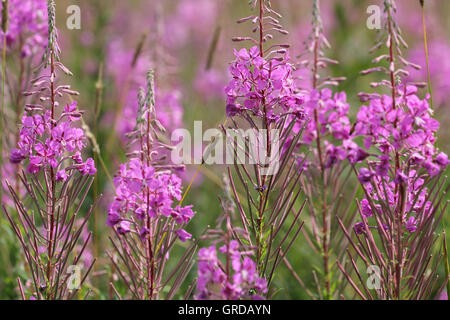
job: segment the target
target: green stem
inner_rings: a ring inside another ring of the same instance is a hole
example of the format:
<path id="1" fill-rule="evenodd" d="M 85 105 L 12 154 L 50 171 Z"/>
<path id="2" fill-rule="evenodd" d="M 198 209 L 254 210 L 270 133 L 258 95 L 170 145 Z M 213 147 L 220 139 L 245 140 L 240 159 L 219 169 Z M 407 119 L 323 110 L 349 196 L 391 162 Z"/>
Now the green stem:
<path id="1" fill-rule="evenodd" d="M 98 132 L 98 119 L 101 108 L 102 101 L 103 85 L 102 80 L 103 64 L 100 64 L 99 68 L 98 77 L 96 84 L 96 104 L 94 118 L 94 131 L 93 133 L 95 138 L 97 138 Z M 93 230 L 94 256 L 98 258 L 99 246 L 98 223 L 98 206 L 95 205 L 93 215 Z M 98 170 L 94 177 L 93 189 L 94 203 L 96 203 L 99 195 L 98 189 L 99 181 Z M 98 158 L 98 154 L 94 151 L 94 162 L 97 163 Z"/>
<path id="2" fill-rule="evenodd" d="M 0 132 L 4 133 L 3 132 L 4 124 L 4 116 L 5 94 L 5 89 L 6 67 L 6 32 L 3 37 L 2 60 L 2 74 L 1 95 L 0 118 Z M 0 201 L 2 201 L 3 189 L 3 142 L 4 134 L 2 134 L 0 138 Z"/>
<path id="3" fill-rule="evenodd" d="M 448 254 L 446 238 L 445 229 L 443 232 L 443 243 L 444 257 L 444 261 L 446 276 L 446 282 L 447 300 L 449 300 L 450 286 L 450 269 L 448 259 Z"/>

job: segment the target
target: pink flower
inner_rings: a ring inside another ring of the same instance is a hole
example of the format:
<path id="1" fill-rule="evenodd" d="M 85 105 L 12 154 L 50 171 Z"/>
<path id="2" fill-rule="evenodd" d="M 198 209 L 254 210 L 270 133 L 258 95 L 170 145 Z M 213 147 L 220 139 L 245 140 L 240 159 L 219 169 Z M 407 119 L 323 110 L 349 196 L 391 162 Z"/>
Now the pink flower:
<path id="1" fill-rule="evenodd" d="M 380 161 L 377 168 L 377 174 L 388 175 L 391 157 L 389 153 L 397 152 L 400 156 L 411 159 L 412 164 L 420 165 L 427 170 L 430 175 L 435 175 L 448 165 L 448 156 L 443 153 L 438 153 L 438 149 L 434 146 L 435 142 L 435 135 L 440 123 L 431 117 L 432 113 L 429 107 L 427 99 L 421 100 L 416 94 L 418 89 L 414 86 L 397 86 L 396 108 L 394 109 L 392 98 L 386 95 L 376 96 L 369 99 L 369 105 L 362 106 L 357 116 L 357 122 L 355 126 L 355 136 L 365 136 L 364 144 L 367 149 L 374 145 L 384 154 L 379 157 Z"/>
<path id="2" fill-rule="evenodd" d="M 196 298 L 202 300 L 213 299 L 217 300 L 230 299 L 234 300 L 243 299 L 252 299 L 256 300 L 263 299 L 263 295 L 267 293 L 267 283 L 265 279 L 259 277 L 256 268 L 255 262 L 249 257 L 243 255 L 239 244 L 235 239 L 221 246 L 219 250 L 231 264 L 230 277 L 227 276 L 221 267 L 221 263 L 218 258 L 216 248 L 214 245 L 207 248 L 200 249 L 198 253 L 198 277 Z M 217 288 L 212 291 L 211 288 Z M 253 294 L 250 294 L 254 291 L 257 291 Z"/>
<path id="3" fill-rule="evenodd" d="M 12 163 L 17 164 L 23 162 L 21 161 L 25 159 L 25 157 L 20 149 L 14 148 L 11 150 L 10 161 Z"/>
<path id="4" fill-rule="evenodd" d="M 369 169 L 362 167 L 364 168 L 360 168 L 358 178 L 361 183 L 366 183 L 370 182 L 370 181 L 374 174 Z"/>
<path id="5" fill-rule="evenodd" d="M 66 181 L 68 176 L 67 175 L 65 170 L 64 169 L 59 171 L 58 170 L 56 177 L 56 181 L 60 182 L 61 181 Z"/>
<path id="6" fill-rule="evenodd" d="M 416 220 L 412 215 L 407 221 L 405 225 L 405 228 L 411 233 L 415 232 L 417 229 L 417 222 Z"/>
<path id="7" fill-rule="evenodd" d="M 183 229 L 180 229 L 176 231 L 176 233 L 181 241 L 184 242 L 185 242 L 193 237 L 192 236 L 192 235 L 188 233 Z"/>
<path id="8" fill-rule="evenodd" d="M 292 67 L 289 63 L 287 54 L 282 60 L 270 59 L 267 60 L 260 56 L 258 47 L 254 46 L 248 50 L 243 48 L 238 51 L 234 50 L 236 59 L 230 66 L 229 71 L 232 78 L 225 90 L 227 97 L 226 110 L 229 117 L 235 116 L 245 110 L 252 112 L 255 116 L 261 116 L 265 108 L 266 114 L 272 115 L 275 107 L 278 106 L 285 110 L 291 110 L 301 106 L 303 102 L 302 96 L 296 94 L 295 84 L 292 76 L 293 71 Z"/>
<path id="9" fill-rule="evenodd" d="M 80 165 L 78 169 L 82 175 L 93 175 L 95 174 L 97 170 L 96 170 L 94 161 L 92 158 L 88 158 L 85 163 Z"/>
<path id="10" fill-rule="evenodd" d="M 117 231 L 120 232 L 118 233 L 123 235 L 130 232 L 131 232 L 130 226 L 130 222 L 128 221 L 122 221 L 118 224 Z"/>
<path id="11" fill-rule="evenodd" d="M 363 222 L 359 222 L 354 225 L 354 230 L 357 235 L 363 234 L 365 231 L 365 227 Z"/>

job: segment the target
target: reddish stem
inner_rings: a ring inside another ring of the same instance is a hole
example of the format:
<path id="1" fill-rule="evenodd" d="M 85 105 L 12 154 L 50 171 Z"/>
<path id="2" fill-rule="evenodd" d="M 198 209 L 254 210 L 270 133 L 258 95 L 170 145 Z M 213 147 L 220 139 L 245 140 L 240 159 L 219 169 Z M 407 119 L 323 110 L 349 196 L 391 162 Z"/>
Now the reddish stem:
<path id="1" fill-rule="evenodd" d="M 328 220 L 327 199 L 326 188 L 325 173 L 325 169 L 322 151 L 321 142 L 320 123 L 319 123 L 317 107 L 314 111 L 314 119 L 316 126 L 316 139 L 317 149 L 319 160 L 320 170 L 323 184 L 322 193 L 322 235 L 323 263 L 325 283 L 325 288 L 327 295 L 327 299 L 331 298 L 331 293 L 329 271 L 328 232 Z M 319 55 L 320 39 L 316 36 L 314 44 L 314 52 L 313 75 L 313 89 L 316 90 L 318 83 L 318 65 Z"/>
<path id="2" fill-rule="evenodd" d="M 261 264 L 259 260 L 262 255 L 262 251 L 263 247 L 262 242 L 263 237 L 262 234 L 263 230 L 262 225 L 264 210 L 265 197 L 268 196 L 261 193 L 260 198 L 257 223 L 258 229 L 258 236 L 256 240 L 257 246 L 257 254 L 258 270 Z M 266 93 L 264 89 L 261 94 L 262 96 L 262 102 L 264 118 L 263 121 L 263 126 L 266 131 L 267 150 L 266 155 L 270 163 L 271 148 L 270 133 L 270 129 L 269 122 L 267 116 L 267 109 L 265 97 Z M 264 13 L 263 0 L 259 0 L 259 36 L 260 34 L 259 45 L 260 57 L 264 58 L 263 50 L 264 34 L 263 17 Z M 262 186 L 266 184 L 267 179 L 267 175 L 263 175 Z M 270 79 L 270 73 L 269 76 Z"/>
<path id="3" fill-rule="evenodd" d="M 149 234 L 147 237 L 146 245 L 147 247 L 147 281 L 149 286 L 148 291 L 149 299 L 152 300 L 154 293 L 154 259 L 152 247 L 151 234 L 150 229 L 151 231 L 151 219 L 149 214 L 150 196 L 150 190 L 148 186 L 146 188 L 146 200 L 147 204 L 146 215 L 147 217 L 146 222 L 146 226 L 148 230 Z M 150 123 L 151 119 L 150 114 L 150 108 L 147 111 L 147 117 L 146 140 L 146 158 L 147 166 L 151 165 L 150 164 L 150 137 L 151 127 Z M 144 155 L 142 155 L 142 160 L 144 160 Z"/>
<path id="4" fill-rule="evenodd" d="M 404 207 L 403 203 L 404 193 L 404 186 L 396 183 L 395 191 L 399 196 L 397 202 L 396 229 L 396 249 L 397 257 L 395 263 L 395 295 L 397 299 L 400 299 L 402 264 L 402 224 Z M 395 61 L 394 48 L 394 42 L 392 20 L 391 12 L 389 7 L 388 14 L 388 29 L 390 40 L 389 46 L 390 62 L 390 79 L 392 90 L 392 100 L 393 108 L 395 111 L 397 107 L 396 102 L 395 73 L 395 69 L 394 65 Z M 395 150 L 395 176 L 400 169 L 400 156 L 397 150 Z M 394 123 L 394 127 L 397 127 L 397 117 Z"/>
<path id="5" fill-rule="evenodd" d="M 54 211 L 55 213 L 55 203 L 54 199 L 55 191 L 55 185 L 56 183 L 55 178 L 55 174 L 53 168 L 50 168 L 50 172 L 51 178 L 50 185 L 47 191 L 48 192 L 47 197 L 49 211 L 49 219 L 50 219 L 48 227 L 48 254 L 47 275 L 47 279 L 49 283 L 49 288 L 51 291 L 52 264 L 53 252 L 54 241 L 53 239 L 54 235 L 53 235 L 55 220 Z M 54 125 L 55 113 L 55 89 L 54 84 L 55 78 L 55 74 L 54 53 L 52 48 L 50 51 L 50 58 L 51 76 L 50 80 L 51 98 L 51 125 Z"/>

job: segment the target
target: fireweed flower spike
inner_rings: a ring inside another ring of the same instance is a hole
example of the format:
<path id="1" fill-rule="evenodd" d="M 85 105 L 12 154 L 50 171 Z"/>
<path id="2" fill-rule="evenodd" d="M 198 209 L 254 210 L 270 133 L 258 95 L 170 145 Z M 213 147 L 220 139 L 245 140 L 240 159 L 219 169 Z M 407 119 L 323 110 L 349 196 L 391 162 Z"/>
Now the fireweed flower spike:
<path id="1" fill-rule="evenodd" d="M 375 46 L 376 50 L 386 44 L 388 52 L 373 60 L 376 64 L 386 59 L 389 67 L 381 66 L 363 72 L 364 75 L 378 69 L 382 71 L 390 78 L 377 83 L 372 83 L 372 87 L 385 86 L 390 90 L 391 95 L 367 94 L 360 94 L 361 99 L 369 104 L 360 108 L 355 129 L 355 134 L 363 137 L 365 147 L 377 153 L 370 157 L 358 171 L 358 178 L 364 190 L 365 198 L 357 202 L 361 220 L 353 228 L 358 239 L 354 240 L 340 221 L 339 222 L 358 257 L 362 259 L 366 266 L 375 265 L 380 269 L 378 289 L 369 290 L 364 282 L 359 287 L 356 280 L 351 280 L 349 272 L 338 262 L 340 268 L 358 294 L 364 299 L 430 299 L 432 293 L 439 285 L 435 267 L 440 263 L 441 257 L 433 257 L 437 238 L 435 232 L 448 204 L 441 203 L 447 190 L 442 173 L 449 163 L 447 155 L 439 151 L 435 145 L 436 133 L 440 123 L 431 117 L 433 113 L 428 103 L 428 96 L 423 100 L 418 97 L 417 88 L 402 81 L 408 71 L 398 68 L 399 64 L 405 67 L 413 65 L 402 57 L 401 47 L 407 47 L 395 19 L 396 11 L 395 0 L 385 0 L 384 28 L 379 43 Z M 348 255 L 359 278 L 363 271 L 348 249 Z"/>
<path id="2" fill-rule="evenodd" d="M 23 162 L 27 172 L 22 172 L 20 178 L 26 189 L 29 202 L 22 202 L 8 182 L 9 189 L 19 216 L 18 222 L 4 209 L 13 228 L 21 243 L 29 269 L 29 275 L 33 282 L 32 295 L 39 299 L 61 299 L 74 297 L 79 288 L 69 290 L 66 284 L 69 274 L 66 269 L 70 265 L 77 265 L 91 236 L 79 238 L 89 218 L 92 207 L 84 218 L 79 216 L 79 211 L 89 189 L 92 180 L 91 176 L 97 172 L 92 158 L 83 161 L 81 154 L 86 144 L 83 130 L 76 126 L 82 115 L 75 102 L 64 106 L 60 105 L 59 98 L 67 95 L 71 96 L 79 94 L 66 85 L 58 85 L 56 81 L 59 71 L 71 75 L 70 71 L 60 62 L 60 51 L 57 41 L 57 31 L 55 27 L 55 2 L 50 0 L 48 4 L 48 42 L 42 65 L 38 70 L 42 70 L 37 78 L 32 81 L 32 91 L 24 93 L 39 98 L 40 104 L 26 105 L 20 128 L 20 137 L 17 148 L 11 151 L 10 161 L 14 163 Z M 74 255 L 73 248 L 81 242 L 81 251 Z M 87 274 L 93 266 L 94 261 L 82 272 Z M 43 246 L 44 250 L 39 249 Z"/>
<path id="3" fill-rule="evenodd" d="M 183 206 L 179 203 L 182 198 L 181 180 L 174 172 L 175 167 L 165 162 L 166 145 L 159 140 L 157 133 L 161 134 L 164 129 L 157 119 L 155 107 L 155 91 L 153 70 L 147 74 L 147 89 L 140 89 L 138 115 L 134 131 L 128 135 L 131 140 L 131 144 L 140 146 L 129 155 L 128 163 L 122 164 L 114 180 L 116 191 L 115 197 L 108 211 L 107 224 L 115 229 L 117 239 L 111 241 L 119 259 L 117 262 L 114 252 L 108 254 L 119 272 L 121 279 L 127 286 L 130 291 L 130 298 L 143 299 L 156 299 L 161 298 L 163 290 L 169 282 L 173 282 L 172 286 L 168 292 L 164 294 L 167 299 L 172 298 L 192 266 L 191 262 L 195 251 L 196 243 L 186 249 L 184 257 L 169 275 L 165 273 L 166 262 L 170 257 L 170 252 L 177 240 L 185 242 L 193 237 L 183 229 L 194 215 L 191 205 Z M 125 268 L 118 267 L 123 264 Z"/>
<path id="4" fill-rule="evenodd" d="M 232 125 L 225 131 L 230 140 L 227 146 L 234 155 L 234 168 L 235 178 L 229 167 L 228 175 L 233 196 L 239 212 L 239 221 L 245 231 L 237 240 L 255 248 L 255 261 L 259 277 L 266 279 L 269 289 L 275 271 L 298 236 L 303 224 L 299 219 L 304 204 L 296 205 L 302 190 L 297 187 L 302 170 L 302 163 L 293 160 L 292 154 L 301 136 L 301 129 L 296 133 L 291 132 L 295 121 L 290 121 L 290 115 L 303 120 L 305 116 L 303 107 L 304 95 L 299 93 L 295 86 L 293 75 L 293 66 L 289 61 L 288 44 L 268 44 L 273 38 L 272 33 L 286 34 L 279 21 L 282 16 L 273 10 L 269 1 L 255 0 L 250 3 L 256 14 L 239 20 L 238 23 L 250 22 L 255 25 L 253 30 L 258 40 L 251 37 L 236 37 L 232 40 L 239 42 L 245 41 L 254 44 L 250 49 L 243 48 L 234 51 L 235 59 L 230 66 L 231 80 L 225 91 L 227 95 L 226 112 Z M 257 139 L 248 139 L 242 136 L 243 129 L 247 129 Z M 237 135 L 237 140 L 229 134 L 230 130 Z M 240 145 L 250 152 L 242 152 Z M 247 156 L 254 164 L 248 164 Z M 292 214 L 291 220 L 286 218 Z M 246 197 L 241 199 L 240 194 Z"/>
<path id="5" fill-rule="evenodd" d="M 336 274 L 332 268 L 337 255 L 345 252 L 346 241 L 336 241 L 340 229 L 337 224 L 333 222 L 337 213 L 348 225 L 355 213 L 342 207 L 348 201 L 343 197 L 351 197 L 355 194 L 357 185 L 352 188 L 349 177 L 351 173 L 351 168 L 348 163 L 354 164 L 364 160 L 369 155 L 353 141 L 350 121 L 348 117 L 349 109 L 345 92 L 333 92 L 328 86 L 336 86 L 346 78 L 325 76 L 318 70 L 324 70 L 327 66 L 339 62 L 325 57 L 325 51 L 331 47 L 325 35 L 321 16 L 319 0 L 315 0 L 313 4 L 312 17 L 312 29 L 308 38 L 305 42 L 305 52 L 300 55 L 299 68 L 307 68 L 311 75 L 310 82 L 298 81 L 298 86 L 302 85 L 306 91 L 305 111 L 309 118 L 304 129 L 299 146 L 307 147 L 310 151 L 307 158 L 304 152 L 306 148 L 299 148 L 294 156 L 301 161 L 305 161 L 306 172 L 302 176 L 300 181 L 311 206 L 310 210 L 311 228 L 305 229 L 304 233 L 315 252 L 319 252 L 322 260 L 322 272 L 316 277 L 320 280 L 316 297 L 328 299 L 339 296 L 339 286 L 334 285 L 338 280 L 331 276 Z M 294 125 L 293 132 L 299 132 L 304 125 L 301 120 Z M 345 191 L 349 188 L 355 189 L 353 193 Z"/>
<path id="6" fill-rule="evenodd" d="M 324 33 L 324 26 L 321 18 L 320 1 L 314 0 L 312 14 L 312 30 L 305 44 L 306 50 L 300 55 L 299 68 L 309 68 L 311 76 L 311 82 L 297 81 L 305 92 L 305 111 L 309 118 L 303 133 L 301 143 L 312 147 L 314 156 L 318 161 L 322 172 L 329 169 L 347 159 L 352 163 L 361 162 L 367 155 L 352 141 L 352 126 L 348 117 L 349 107 L 345 91 L 333 93 L 329 86 L 333 87 L 344 81 L 345 77 L 333 77 L 329 76 L 323 77 L 319 71 L 324 69 L 339 62 L 325 56 L 324 51 L 331 47 Z M 303 127 L 301 122 L 294 127 L 295 133 Z"/>

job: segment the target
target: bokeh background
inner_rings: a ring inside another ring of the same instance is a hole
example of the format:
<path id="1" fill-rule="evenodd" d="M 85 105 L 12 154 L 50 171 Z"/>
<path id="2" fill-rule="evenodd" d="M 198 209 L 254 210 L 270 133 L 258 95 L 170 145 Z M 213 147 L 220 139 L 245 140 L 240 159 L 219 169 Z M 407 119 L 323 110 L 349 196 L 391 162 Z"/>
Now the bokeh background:
<path id="1" fill-rule="evenodd" d="M 95 134 L 105 166 L 98 165 L 98 177 L 87 203 L 101 193 L 102 198 L 89 227 L 96 237 L 89 250 L 98 260 L 88 284 L 93 290 L 95 298 L 106 299 L 110 297 L 108 283 L 115 279 L 105 251 L 109 246 L 110 228 L 105 225 L 107 206 L 112 200 L 112 187 L 107 175 L 113 175 L 125 158 L 126 148 L 124 133 L 134 123 L 137 89 L 145 84 L 145 73 L 150 68 L 157 69 L 157 84 L 162 108 L 157 110 L 169 132 L 174 129 L 183 127 L 192 130 L 194 121 L 202 120 L 204 130 L 217 127 L 225 119 L 225 99 L 224 88 L 228 80 L 228 63 L 233 60 L 233 49 L 247 44 L 231 42 L 232 36 L 244 36 L 250 33 L 249 26 L 234 23 L 240 18 L 251 14 L 247 0 L 81 0 L 77 1 L 57 0 L 57 27 L 59 28 L 63 62 L 75 75 L 68 80 L 81 94 L 78 100 L 80 108 L 86 111 L 85 121 Z M 377 79 L 377 75 L 361 76 L 360 71 L 369 68 L 374 55 L 368 52 L 377 38 L 377 31 L 366 28 L 367 6 L 374 4 L 382 5 L 382 0 L 321 0 L 321 12 L 325 33 L 332 47 L 327 53 L 328 57 L 341 62 L 327 71 L 330 75 L 347 77 L 337 88 L 347 93 L 352 120 L 362 104 L 356 95 L 369 89 L 369 83 Z M 438 146 L 445 152 L 450 153 L 450 102 L 448 98 L 450 87 L 450 2 L 446 0 L 426 0 L 426 11 L 435 115 L 442 125 L 438 135 Z M 184 202 L 194 205 L 197 214 L 187 229 L 197 238 L 206 226 L 214 226 L 221 212 L 218 196 L 223 195 L 222 176 L 225 166 L 203 166 Z M 290 55 L 294 60 L 304 52 L 304 42 L 311 32 L 312 0 L 272 0 L 273 7 L 283 15 L 282 24 L 290 34 L 275 41 L 291 44 Z M 426 73 L 420 0 L 396 0 L 399 7 L 397 20 L 409 45 L 404 55 L 424 68 L 410 74 L 410 81 L 426 81 Z M 24 274 L 24 266 L 18 244 L 3 215 L 0 220 L 0 299 L 17 299 L 16 277 Z M 320 263 L 301 236 L 289 255 L 289 260 L 307 285 L 313 286 L 312 268 Z M 275 279 L 276 286 L 282 289 L 274 295 L 276 299 L 307 299 L 305 292 L 292 278 L 288 270 L 282 266 Z M 66 27 L 67 7 L 73 3 L 81 7 L 81 30 L 70 30 Z M 186 186 L 198 168 L 194 165 L 188 165 L 182 175 Z M 103 89 L 101 107 L 97 116 L 95 110 L 100 85 Z M 193 281 L 196 271 L 194 267 L 186 282 Z M 446 213 L 443 226 L 448 225 L 450 220 Z"/>

